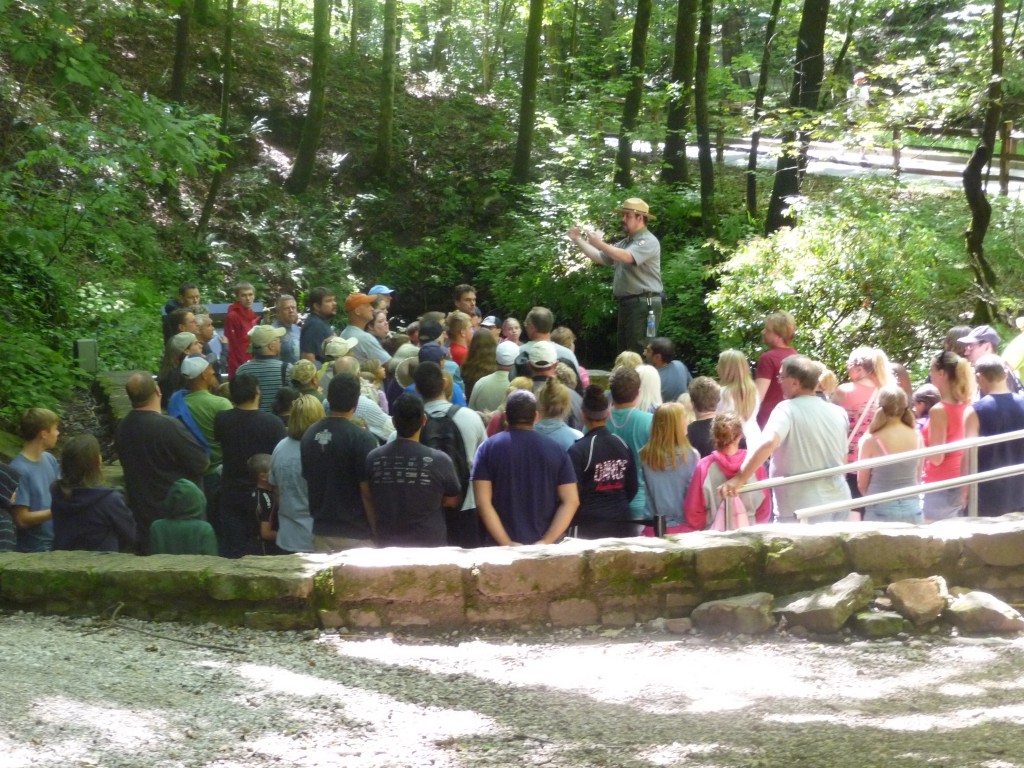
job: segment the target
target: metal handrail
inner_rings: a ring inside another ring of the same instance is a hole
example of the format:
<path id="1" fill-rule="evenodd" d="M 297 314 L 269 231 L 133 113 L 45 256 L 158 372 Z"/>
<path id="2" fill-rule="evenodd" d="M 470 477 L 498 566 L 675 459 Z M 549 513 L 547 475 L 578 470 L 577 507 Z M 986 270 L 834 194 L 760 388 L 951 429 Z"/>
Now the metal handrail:
<path id="1" fill-rule="evenodd" d="M 798 510 L 796 514 L 801 520 L 877 502 L 911 497 L 920 493 L 967 485 L 971 485 L 968 507 L 970 516 L 976 516 L 977 483 L 1008 476 L 1024 472 L 1024 465 L 1014 465 L 977 474 L 977 464 L 976 447 L 1024 439 L 1024 429 L 997 435 L 963 439 L 949 443 L 875 458 L 862 460 L 801 474 L 773 478 L 748 484 L 739 489 L 740 493 L 761 490 L 848 473 L 940 454 L 968 451 L 968 474 L 954 479 L 912 486 L 871 496 L 831 503 Z"/>
<path id="2" fill-rule="evenodd" d="M 925 493 L 970 485 L 974 488 L 978 483 L 1024 473 L 1024 464 L 1016 464 L 996 469 L 955 478 L 910 486 L 890 491 L 799 509 L 794 513 L 800 522 L 805 522 L 810 518 L 868 505 L 915 496 Z"/>

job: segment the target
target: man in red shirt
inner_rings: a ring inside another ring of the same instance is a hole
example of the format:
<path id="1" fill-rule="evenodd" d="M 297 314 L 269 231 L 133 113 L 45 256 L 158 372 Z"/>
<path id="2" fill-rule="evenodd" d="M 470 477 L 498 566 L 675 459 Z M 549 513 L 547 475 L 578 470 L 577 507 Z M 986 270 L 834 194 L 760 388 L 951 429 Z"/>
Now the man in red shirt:
<path id="1" fill-rule="evenodd" d="M 228 309 L 224 327 L 225 335 L 228 341 L 228 378 L 233 378 L 238 367 L 252 358 L 252 354 L 248 351 L 249 347 L 249 331 L 259 323 L 259 318 L 252 309 L 255 297 L 255 290 L 251 283 L 241 282 L 235 286 L 235 303 L 231 304 Z"/>
<path id="2" fill-rule="evenodd" d="M 766 319 L 761 336 L 769 348 L 759 359 L 756 368 L 755 379 L 760 405 L 757 417 L 758 426 L 763 429 L 776 405 L 784 399 L 783 393 L 778 377 L 784 359 L 798 353 L 791 346 L 796 330 L 795 318 L 785 310 L 770 314 Z"/>

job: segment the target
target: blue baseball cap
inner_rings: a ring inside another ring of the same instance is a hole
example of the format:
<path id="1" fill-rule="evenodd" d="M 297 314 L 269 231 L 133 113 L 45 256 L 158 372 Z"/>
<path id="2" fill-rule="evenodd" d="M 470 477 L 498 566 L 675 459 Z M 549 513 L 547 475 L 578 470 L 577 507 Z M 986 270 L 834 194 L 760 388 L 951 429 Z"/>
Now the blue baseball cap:
<path id="1" fill-rule="evenodd" d="M 384 285 L 375 285 L 368 291 L 368 295 L 390 295 L 395 293 L 396 291 Z"/>

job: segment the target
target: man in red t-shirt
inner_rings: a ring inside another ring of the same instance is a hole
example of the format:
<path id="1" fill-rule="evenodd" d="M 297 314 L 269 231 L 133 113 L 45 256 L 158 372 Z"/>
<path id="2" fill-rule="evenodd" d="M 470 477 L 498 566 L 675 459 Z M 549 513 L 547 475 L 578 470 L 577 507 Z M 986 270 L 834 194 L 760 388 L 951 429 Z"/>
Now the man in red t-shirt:
<path id="1" fill-rule="evenodd" d="M 224 327 L 225 335 L 228 341 L 228 377 L 232 379 L 238 367 L 252 358 L 249 348 L 249 331 L 259 323 L 259 318 L 252 309 L 255 297 L 255 290 L 251 283 L 241 282 L 235 286 L 235 303 L 231 304 L 228 309 Z"/>
<path id="2" fill-rule="evenodd" d="M 785 310 L 770 314 L 766 319 L 762 334 L 762 338 L 769 348 L 758 360 L 756 368 L 755 379 L 760 405 L 757 417 L 758 426 L 763 429 L 776 405 L 784 399 L 783 394 L 778 378 L 783 359 L 798 353 L 791 346 L 796 330 L 795 318 Z"/>

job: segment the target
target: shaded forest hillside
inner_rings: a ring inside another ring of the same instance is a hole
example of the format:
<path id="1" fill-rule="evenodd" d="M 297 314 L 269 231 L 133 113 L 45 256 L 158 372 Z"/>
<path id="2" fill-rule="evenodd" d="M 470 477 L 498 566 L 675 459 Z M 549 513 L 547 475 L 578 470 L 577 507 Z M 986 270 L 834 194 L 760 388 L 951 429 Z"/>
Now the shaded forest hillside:
<path id="1" fill-rule="evenodd" d="M 966 255 L 963 234 L 972 218 L 961 192 L 910 187 L 897 178 L 831 179 L 797 175 L 797 188 L 769 195 L 782 173 L 743 170 L 714 161 L 712 135 L 792 137 L 787 152 L 813 137 L 889 153 L 898 125 L 925 126 L 933 140 L 966 149 L 986 142 L 941 133 L 988 130 L 999 104 L 1008 120 L 1021 111 L 1022 77 L 1018 22 L 994 34 L 1003 7 L 950 0 L 908 5 L 897 0 L 760 1 L 750 4 L 660 0 L 420 2 L 349 0 L 0 0 L 0 306 L 0 421 L 32 405 L 55 406 L 81 378 L 71 359 L 74 339 L 97 339 L 103 367 L 155 369 L 161 353 L 159 309 L 184 279 L 199 283 L 205 302 L 224 302 L 234 281 L 250 280 L 264 301 L 285 290 L 303 299 L 316 284 L 342 293 L 379 282 L 399 289 L 392 313 L 398 322 L 449 304 L 452 285 L 473 282 L 486 310 L 522 317 L 534 304 L 547 305 L 577 333 L 582 360 L 600 367 L 615 358 L 611 271 L 593 267 L 565 241 L 567 227 L 587 223 L 616 232 L 614 210 L 625 197 L 642 196 L 656 213 L 667 301 L 660 331 L 674 339 L 692 369 L 710 373 L 723 345 L 756 352 L 763 315 L 783 307 L 798 316 L 804 349 L 837 369 L 853 345 L 881 342 L 894 358 L 915 367 L 954 321 L 969 320 L 981 306 L 1000 322 L 1013 317 L 1024 289 L 1024 244 L 1017 201 L 994 197 L 982 261 Z M 308 186 L 288 193 L 315 96 L 317 51 L 327 51 L 322 125 Z M 792 102 L 791 91 L 801 94 L 802 26 L 815 27 L 821 73 L 809 106 Z M 854 116 L 847 89 L 857 68 L 869 71 L 874 97 Z M 989 49 L 1001 37 L 1007 50 L 1004 77 L 992 79 Z M 764 234 L 769 197 L 784 228 Z M 393 90 L 386 83 L 389 38 L 395 47 Z M 382 145 L 395 158 L 385 174 L 378 163 Z M 318 49 L 316 13 L 327 19 Z"/>

